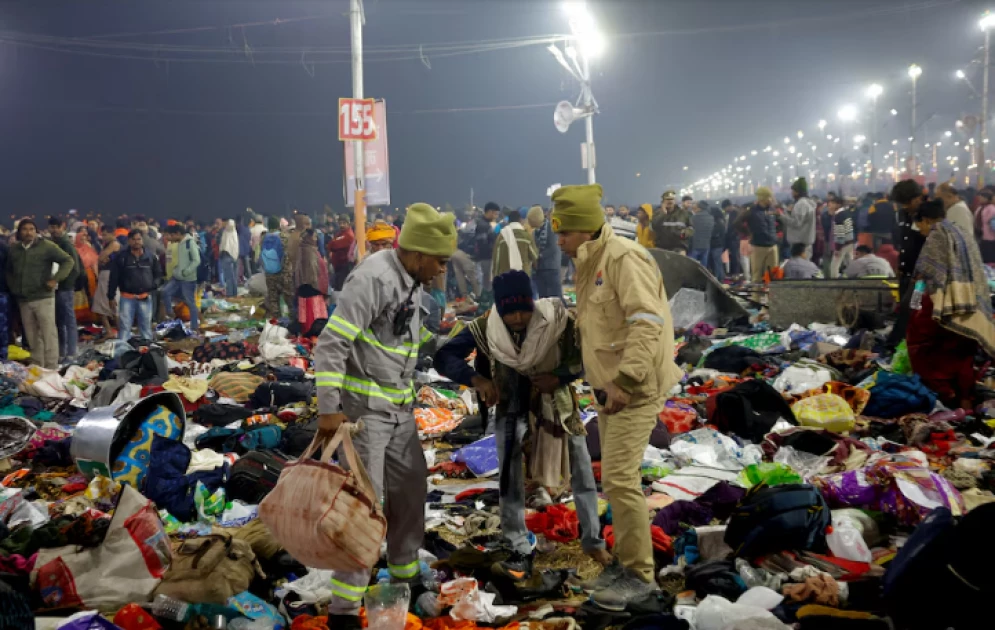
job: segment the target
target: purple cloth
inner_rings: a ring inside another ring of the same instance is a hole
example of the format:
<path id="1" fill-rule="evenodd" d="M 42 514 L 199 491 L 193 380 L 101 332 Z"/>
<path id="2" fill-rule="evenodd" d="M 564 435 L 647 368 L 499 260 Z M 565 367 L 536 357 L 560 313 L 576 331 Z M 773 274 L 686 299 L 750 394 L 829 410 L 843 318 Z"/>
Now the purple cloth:
<path id="1" fill-rule="evenodd" d="M 695 500 L 695 503 L 708 507 L 712 512 L 714 517 L 723 521 L 730 517 L 735 508 L 745 495 L 746 490 L 723 481 L 717 484 L 705 492 Z"/>
<path id="2" fill-rule="evenodd" d="M 659 527 L 667 534 L 671 536 L 679 535 L 683 530 L 681 523 L 693 526 L 706 525 L 711 522 L 713 515 L 712 510 L 706 505 L 695 502 L 678 500 L 662 509 L 656 514 L 652 524 Z"/>

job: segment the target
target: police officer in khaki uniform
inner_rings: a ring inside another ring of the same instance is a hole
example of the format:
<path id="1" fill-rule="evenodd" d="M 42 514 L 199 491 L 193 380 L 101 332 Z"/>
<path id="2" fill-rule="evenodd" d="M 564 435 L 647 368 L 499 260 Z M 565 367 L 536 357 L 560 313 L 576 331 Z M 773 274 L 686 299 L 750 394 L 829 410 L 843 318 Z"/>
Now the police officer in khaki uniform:
<path id="1" fill-rule="evenodd" d="M 615 560 L 590 587 L 592 602 L 607 610 L 622 611 L 632 601 L 656 593 L 655 575 L 647 505 L 641 488 L 640 462 L 669 391 L 683 375 L 674 361 L 674 331 L 660 269 L 643 246 L 616 235 L 603 217 L 601 185 L 564 186 L 553 193 L 552 228 L 558 233 L 560 248 L 572 258 L 576 266 L 577 307 L 584 367 L 587 379 L 598 395 L 603 487 L 612 505 L 615 540 Z"/>

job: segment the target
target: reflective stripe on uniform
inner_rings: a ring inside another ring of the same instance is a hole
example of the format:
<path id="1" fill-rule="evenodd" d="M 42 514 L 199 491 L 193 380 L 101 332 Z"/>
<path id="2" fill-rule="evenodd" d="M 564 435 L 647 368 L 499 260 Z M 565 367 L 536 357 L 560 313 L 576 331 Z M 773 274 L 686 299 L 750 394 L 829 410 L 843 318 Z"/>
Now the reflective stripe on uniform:
<path id="1" fill-rule="evenodd" d="M 417 351 L 415 344 L 404 342 L 398 347 L 392 347 L 384 345 L 376 339 L 372 330 L 368 329 L 360 333 L 358 338 L 362 341 L 384 351 L 408 357 L 414 356 Z"/>
<path id="2" fill-rule="evenodd" d="M 423 344 L 432 339 L 433 333 L 423 326 L 421 329 L 421 337 L 419 343 Z"/>
<path id="3" fill-rule="evenodd" d="M 361 601 L 368 587 L 359 587 L 344 583 L 333 578 L 330 578 L 332 594 L 348 601 L 357 602 Z"/>
<path id="4" fill-rule="evenodd" d="M 360 329 L 340 316 L 334 315 L 328 319 L 326 327 L 332 330 L 350 341 L 355 340 L 361 333 Z"/>
<path id="5" fill-rule="evenodd" d="M 391 576 L 400 579 L 411 579 L 419 573 L 419 562 L 417 560 L 405 565 L 394 565 L 388 564 L 388 570 Z"/>
<path id="6" fill-rule="evenodd" d="M 403 405 L 414 401 L 413 388 L 399 389 L 382 386 L 371 380 L 359 378 L 333 372 L 318 372 L 315 374 L 317 387 L 336 387 L 354 393 L 371 397 L 381 398 L 398 405 Z"/>
<path id="7" fill-rule="evenodd" d="M 662 326 L 665 325 L 665 321 L 663 317 L 648 313 L 636 313 L 626 319 L 626 323 L 634 323 L 638 320 L 649 321 L 649 322 L 658 324 Z"/>

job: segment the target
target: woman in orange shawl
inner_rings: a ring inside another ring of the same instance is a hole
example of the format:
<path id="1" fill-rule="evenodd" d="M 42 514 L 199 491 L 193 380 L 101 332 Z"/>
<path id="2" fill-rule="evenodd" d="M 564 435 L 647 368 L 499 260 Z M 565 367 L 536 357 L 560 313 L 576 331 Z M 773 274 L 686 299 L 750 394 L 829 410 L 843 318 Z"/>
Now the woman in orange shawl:
<path id="1" fill-rule="evenodd" d="M 75 306 L 76 321 L 90 323 L 94 319 L 90 309 L 90 304 L 96 291 L 98 271 L 98 254 L 90 242 L 88 230 L 81 228 L 77 233 L 75 240 L 75 246 L 79 255 L 83 270 L 87 276 L 86 288 L 87 298 L 85 305 L 81 300 L 77 300 Z"/>

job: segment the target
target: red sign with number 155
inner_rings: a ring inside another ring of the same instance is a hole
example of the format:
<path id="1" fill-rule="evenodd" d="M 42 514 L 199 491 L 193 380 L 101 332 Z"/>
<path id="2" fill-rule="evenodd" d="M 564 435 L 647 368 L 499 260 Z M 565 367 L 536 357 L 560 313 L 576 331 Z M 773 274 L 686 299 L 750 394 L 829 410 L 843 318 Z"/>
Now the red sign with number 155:
<path id="1" fill-rule="evenodd" d="M 374 116 L 374 99 L 339 98 L 339 141 L 370 141 L 376 139 L 377 133 Z"/>

